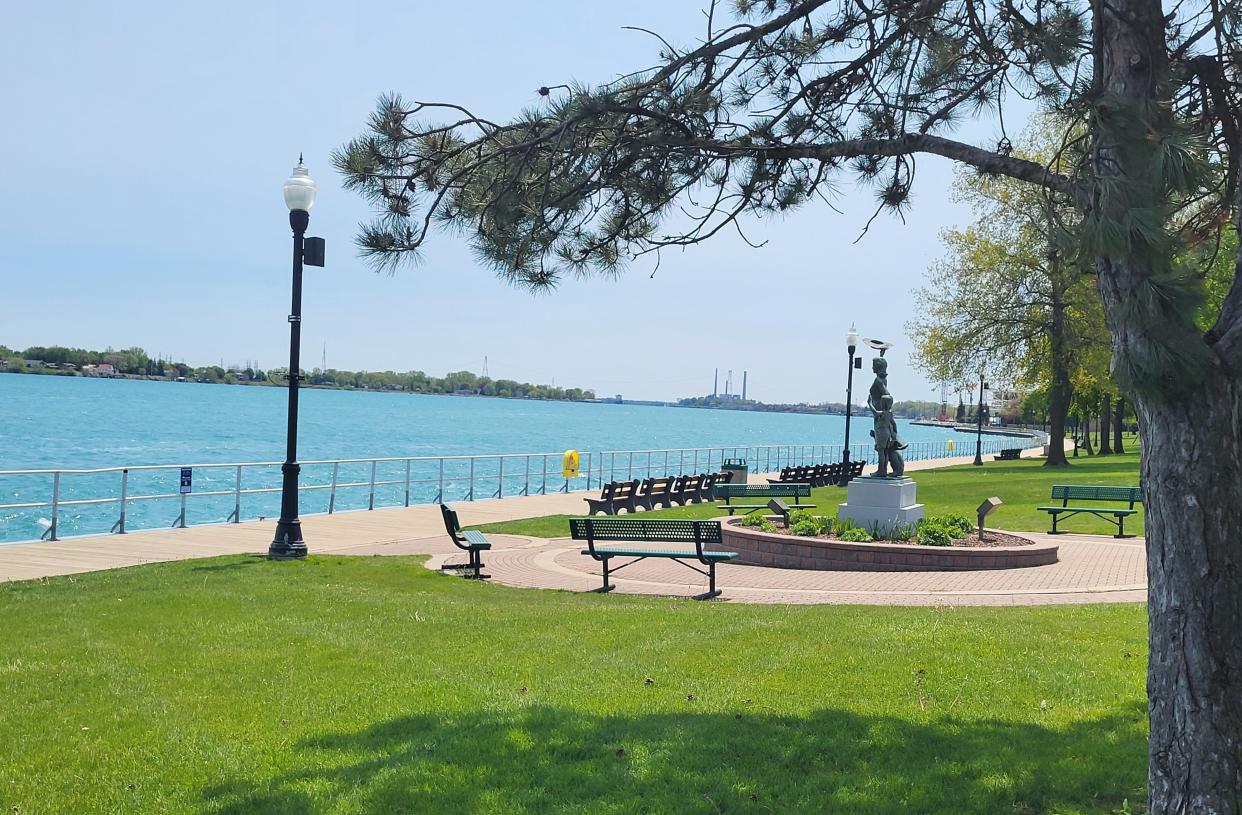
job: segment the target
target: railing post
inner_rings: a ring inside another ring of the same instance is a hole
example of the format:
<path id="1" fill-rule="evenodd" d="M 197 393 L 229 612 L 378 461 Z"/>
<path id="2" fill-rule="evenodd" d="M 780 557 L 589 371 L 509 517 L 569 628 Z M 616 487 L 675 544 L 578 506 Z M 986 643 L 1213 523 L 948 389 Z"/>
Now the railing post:
<path id="1" fill-rule="evenodd" d="M 180 499 L 180 514 L 177 525 L 180 528 L 186 528 L 187 525 L 186 520 L 187 493 L 182 493 Z"/>
<path id="2" fill-rule="evenodd" d="M 633 480 L 633 450 L 626 453 L 627 463 L 627 480 Z"/>
<path id="3" fill-rule="evenodd" d="M 503 455 L 499 457 L 498 476 L 498 488 L 495 497 L 498 498 L 503 498 L 504 461 L 504 457 Z"/>
<path id="4" fill-rule="evenodd" d="M 339 461 L 333 463 L 333 467 L 329 501 L 328 514 L 334 514 L 336 492 L 337 488 L 339 471 Z"/>
<path id="5" fill-rule="evenodd" d="M 475 464 L 475 460 L 474 457 L 470 457 L 469 462 L 470 462 L 469 479 L 467 501 L 474 501 Z"/>
<path id="6" fill-rule="evenodd" d="M 235 524 L 240 522 L 240 507 L 241 493 L 242 471 L 242 465 L 238 464 L 236 468 L 235 473 L 235 505 L 233 515 Z"/>
<path id="7" fill-rule="evenodd" d="M 374 506 L 374 498 L 376 475 L 377 462 L 372 460 L 371 465 L 371 469 L 369 491 L 368 510 L 373 510 Z"/>
<path id="8" fill-rule="evenodd" d="M 525 459 L 525 469 L 524 486 L 522 492 L 523 496 L 529 496 L 530 476 L 530 457 L 528 453 Z"/>
<path id="9" fill-rule="evenodd" d="M 541 456 L 542 470 L 542 476 L 540 492 L 541 496 L 546 494 L 547 468 L 547 455 Z M 568 484 L 568 479 L 566 479 L 566 484 Z"/>
<path id="10" fill-rule="evenodd" d="M 444 460 L 441 456 L 438 461 L 439 468 L 437 503 L 444 503 Z"/>
<path id="11" fill-rule="evenodd" d="M 119 518 L 117 524 L 117 530 L 118 534 L 126 534 L 126 506 L 128 487 L 128 469 L 122 469 L 122 477 Z"/>
<path id="12" fill-rule="evenodd" d="M 53 476 L 53 493 L 51 513 L 51 523 L 47 532 L 49 541 L 57 541 L 59 504 L 60 490 L 60 472 L 55 472 Z"/>
<path id="13" fill-rule="evenodd" d="M 610 453 L 610 482 L 615 482 L 615 452 Z"/>
<path id="14" fill-rule="evenodd" d="M 410 459 L 405 459 L 405 476 L 404 499 L 404 506 L 408 508 L 410 504 L 411 467 L 411 463 Z"/>

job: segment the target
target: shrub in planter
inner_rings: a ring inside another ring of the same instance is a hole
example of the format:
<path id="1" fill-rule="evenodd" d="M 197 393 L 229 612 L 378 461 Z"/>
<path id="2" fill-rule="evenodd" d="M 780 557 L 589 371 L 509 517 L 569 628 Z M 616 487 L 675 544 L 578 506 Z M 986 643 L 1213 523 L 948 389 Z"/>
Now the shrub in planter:
<path id="1" fill-rule="evenodd" d="M 790 534 L 797 536 L 806 536 L 810 537 L 831 534 L 833 527 L 833 520 L 829 517 L 813 515 L 805 511 L 799 511 L 790 514 Z"/>
<path id="2" fill-rule="evenodd" d="M 953 534 L 948 528 L 937 522 L 933 521 L 921 524 L 918 531 L 917 544 L 927 546 L 950 546 L 953 540 Z"/>
<path id="3" fill-rule="evenodd" d="M 893 528 L 889 535 L 889 539 L 895 542 L 907 543 L 916 537 L 918 530 L 917 524 L 896 524 Z"/>
<path id="4" fill-rule="evenodd" d="M 838 539 L 842 541 L 853 542 L 872 542 L 875 538 L 866 530 L 857 526 L 852 526 L 838 532 Z"/>
<path id="5" fill-rule="evenodd" d="M 739 525 L 746 527 L 757 528 L 765 532 L 777 532 L 776 527 L 766 517 L 756 514 L 746 516 L 739 521 Z"/>
<path id="6" fill-rule="evenodd" d="M 975 530 L 975 522 L 966 516 L 960 513 L 950 513 L 933 519 L 933 522 L 948 529 L 955 539 L 965 538 Z"/>

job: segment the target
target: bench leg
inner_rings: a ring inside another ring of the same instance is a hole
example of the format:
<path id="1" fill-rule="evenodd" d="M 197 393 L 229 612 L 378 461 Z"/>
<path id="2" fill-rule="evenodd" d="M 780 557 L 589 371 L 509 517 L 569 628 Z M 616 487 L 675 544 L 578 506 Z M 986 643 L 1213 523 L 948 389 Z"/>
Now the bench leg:
<path id="1" fill-rule="evenodd" d="M 1052 516 L 1052 529 L 1047 533 L 1053 535 L 1064 534 L 1064 532 L 1057 529 L 1058 517 L 1060 517 L 1055 512 Z"/>
<path id="2" fill-rule="evenodd" d="M 1132 538 L 1136 536 L 1132 534 L 1128 535 L 1124 534 L 1124 516 L 1117 516 L 1118 533 L 1114 537 L 1119 539 Z"/>
<path id="3" fill-rule="evenodd" d="M 716 588 L 715 575 L 715 562 L 708 563 L 709 590 L 705 594 L 696 595 L 693 599 L 700 600 L 712 599 L 722 593 Z"/>
<path id="4" fill-rule="evenodd" d="M 606 593 L 614 589 L 616 587 L 609 583 L 609 559 L 605 557 L 602 561 L 602 566 L 603 586 L 599 589 L 591 590 L 598 593 Z"/>

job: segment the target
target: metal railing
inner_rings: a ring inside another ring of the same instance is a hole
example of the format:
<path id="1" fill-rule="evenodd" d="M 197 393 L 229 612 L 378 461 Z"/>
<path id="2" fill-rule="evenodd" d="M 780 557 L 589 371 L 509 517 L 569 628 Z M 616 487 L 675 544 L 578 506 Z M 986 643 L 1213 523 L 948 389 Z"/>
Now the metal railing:
<path id="1" fill-rule="evenodd" d="M 561 477 L 562 453 L 522 453 L 467 456 L 401 457 L 301 461 L 299 496 L 303 515 L 453 501 L 467 501 L 597 489 L 609 481 L 690 474 L 719 469 L 724 458 L 745 458 L 752 472 L 776 472 L 786 467 L 841 461 L 842 444 L 724 446 L 674 449 L 582 452 L 579 478 L 571 480 Z M 68 534 L 126 533 L 135 528 L 183 527 L 193 524 L 232 523 L 278 515 L 281 486 L 280 461 L 136 466 L 77 469 L 0 471 L 0 493 L 20 499 L 0 506 L 0 543 L 39 539 L 55 541 Z M 973 438 L 914 442 L 903 452 L 907 462 L 974 454 Z M 983 452 L 990 455 L 1005 447 L 1039 445 L 1037 438 L 983 437 Z M 850 458 L 874 464 L 876 456 L 869 443 L 851 444 Z M 180 492 L 181 470 L 191 469 L 191 493 Z"/>

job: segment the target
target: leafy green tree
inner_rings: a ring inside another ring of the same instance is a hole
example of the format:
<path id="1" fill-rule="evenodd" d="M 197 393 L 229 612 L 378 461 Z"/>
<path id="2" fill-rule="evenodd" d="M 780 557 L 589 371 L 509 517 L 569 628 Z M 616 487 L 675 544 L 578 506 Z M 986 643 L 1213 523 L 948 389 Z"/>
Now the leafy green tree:
<path id="1" fill-rule="evenodd" d="M 1006 177 L 961 172 L 956 183 L 957 198 L 970 202 L 977 220 L 966 230 L 948 230 L 942 237 L 949 254 L 928 271 L 928 284 L 915 292 L 917 318 L 906 327 L 915 344 L 914 363 L 941 381 L 963 380 L 982 369 L 1016 383 L 1048 387 L 1051 428 L 1046 466 L 1067 465 L 1064 448 L 1065 422 L 1071 398 L 1071 377 L 1080 349 L 1099 339 L 1104 331 L 1094 283 L 1078 258 L 1073 239 L 1078 220 L 1066 202 L 1058 202 L 1038 188 Z"/>
<path id="2" fill-rule="evenodd" d="M 1242 673 L 1242 595 L 1231 576 L 1241 572 L 1242 515 L 1235 510 L 1242 481 L 1242 284 L 1235 272 L 1214 322 L 1205 332 L 1195 323 L 1204 285 L 1173 262 L 1181 235 L 1206 232 L 1236 216 L 1242 104 L 1238 101 L 1242 15 L 1236 2 L 1178 3 L 1166 11 L 1159 0 L 762 0 L 735 0 L 736 21 L 711 4 L 704 36 L 685 48 L 659 38 L 660 59 L 603 85 L 541 88 L 546 103 L 502 123 L 455 104 L 408 103 L 395 95 L 382 99 L 367 131 L 335 156 L 347 184 L 374 202 L 378 217 L 359 233 L 360 247 L 382 268 L 416 256 L 433 223 L 466 230 L 479 256 L 515 284 L 542 289 L 572 275 L 617 273 L 629 260 L 706 240 L 751 214 L 779 213 L 818 199 L 848 171 L 874 187 L 879 206 L 899 211 L 910 205 L 919 154 L 932 154 L 1041 187 L 1073 202 L 1082 217 L 1082 250 L 1094 268 L 1113 347 L 1113 368 L 1138 416 L 1142 437 L 1150 579 L 1150 808 L 1152 812 L 1236 812 L 1242 804 L 1242 698 L 1232 680 Z M 1077 141 L 1079 161 L 1065 170 L 1014 156 L 1007 137 L 985 146 L 955 136 L 962 121 L 1003 105 L 1006 94 L 1028 95 L 1087 128 Z"/>

